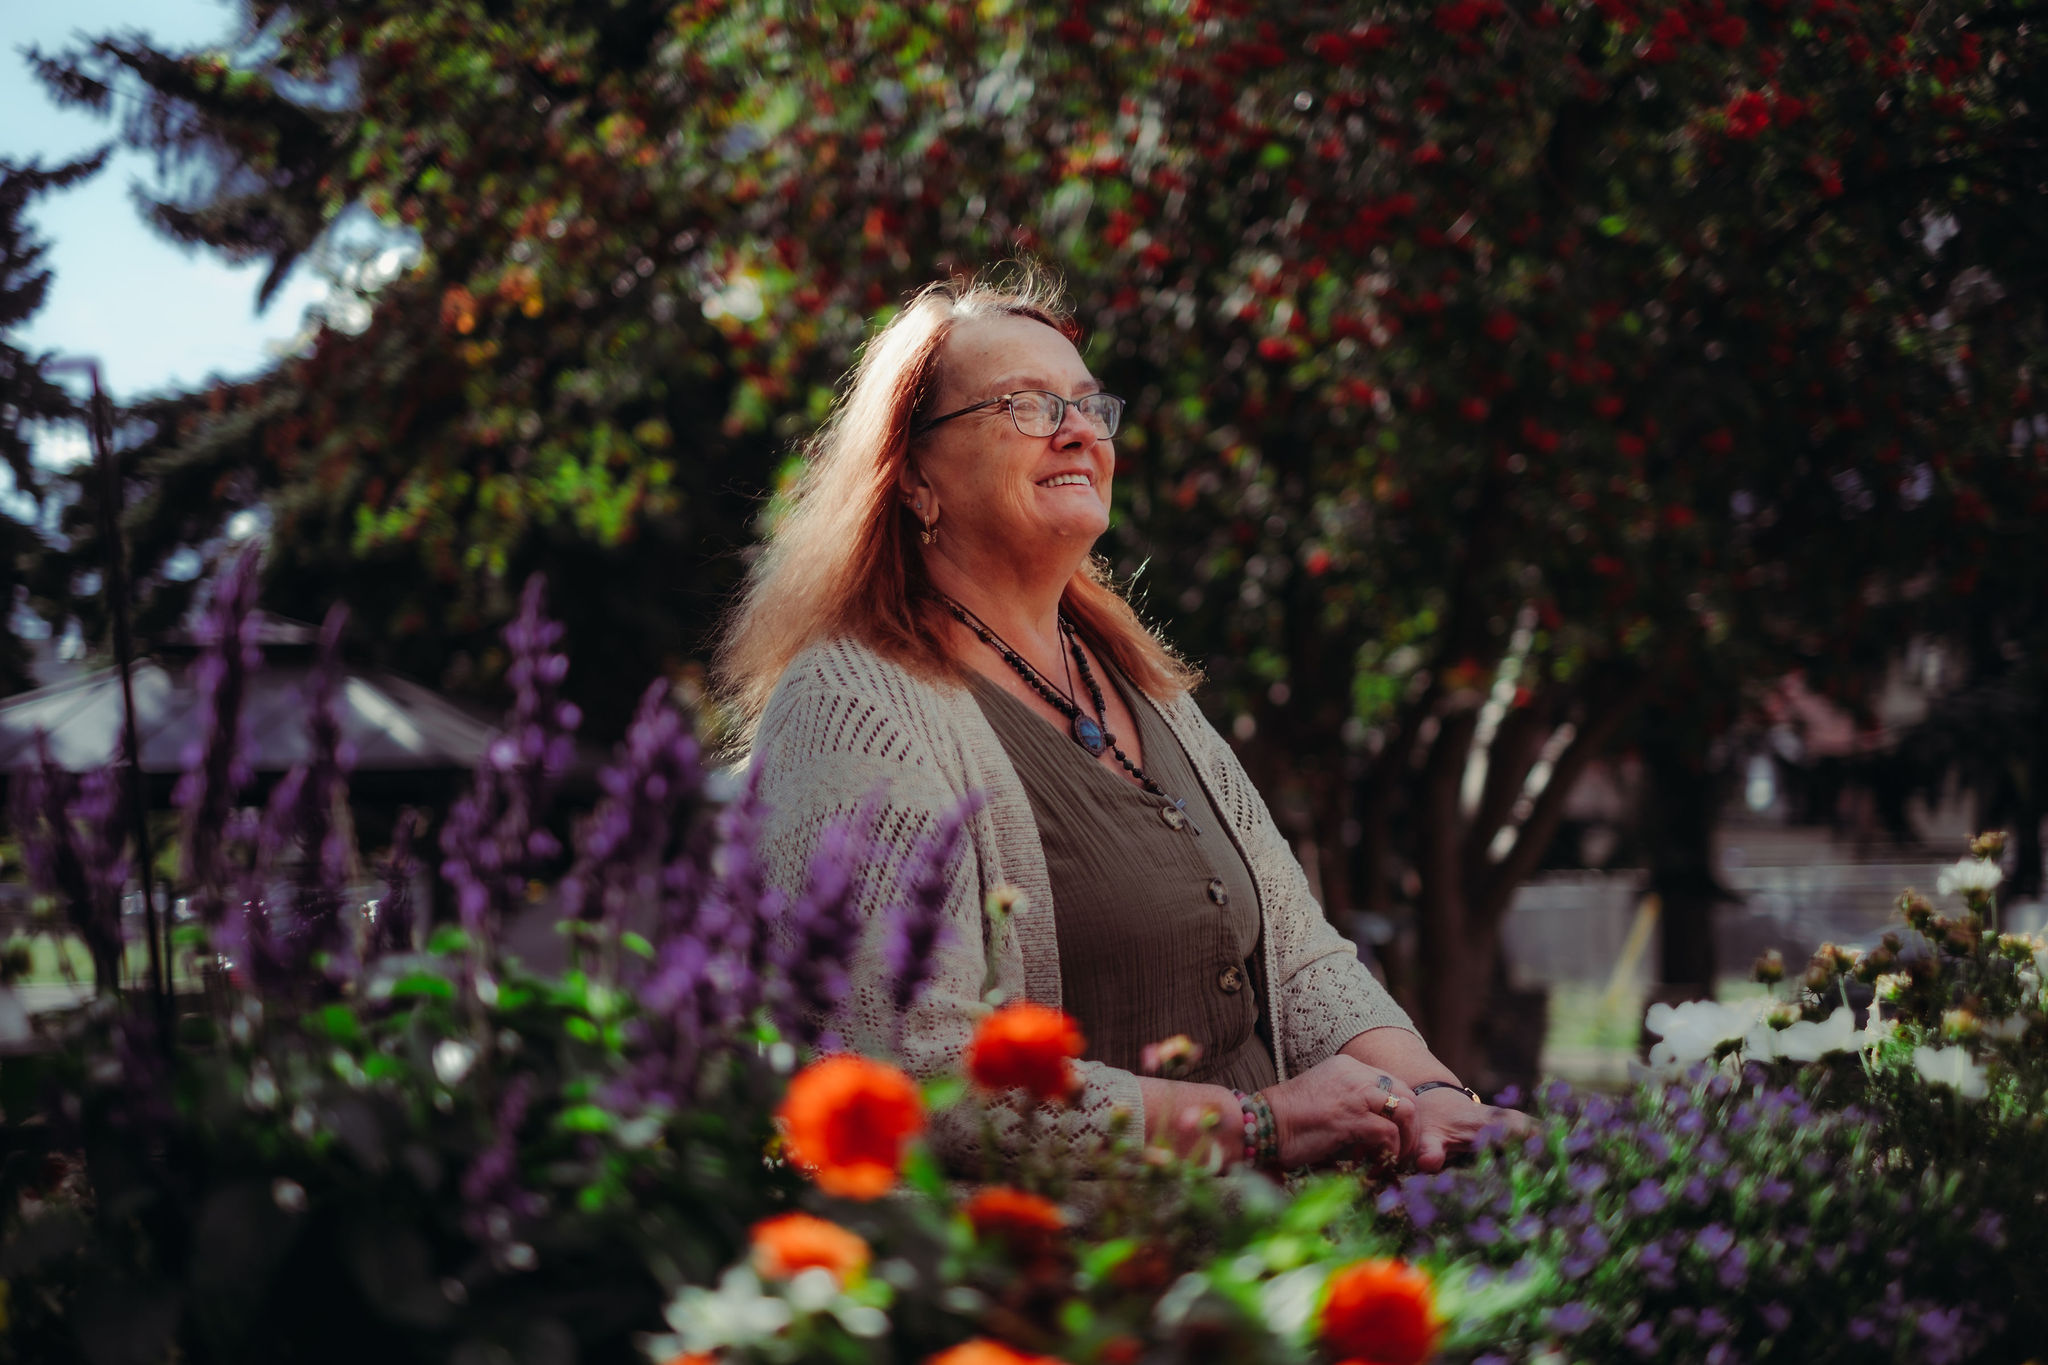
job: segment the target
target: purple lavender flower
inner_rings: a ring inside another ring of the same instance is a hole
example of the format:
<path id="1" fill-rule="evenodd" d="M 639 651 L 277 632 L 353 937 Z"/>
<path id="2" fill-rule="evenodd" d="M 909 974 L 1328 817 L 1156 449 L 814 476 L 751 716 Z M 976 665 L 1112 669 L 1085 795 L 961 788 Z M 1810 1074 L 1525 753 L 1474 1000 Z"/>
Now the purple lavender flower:
<path id="1" fill-rule="evenodd" d="M 1959 1308 L 1943 1309 L 1929 1306 L 1918 1315 L 1915 1325 L 1920 1334 L 1927 1339 L 1924 1358 L 1932 1365 L 1950 1365 L 1965 1358 L 1974 1345 L 1973 1334 L 1966 1329 L 1964 1311 Z"/>
<path id="2" fill-rule="evenodd" d="M 1786 1331 L 1792 1322 L 1792 1312 L 1783 1302 L 1773 1300 L 1762 1305 L 1758 1310 L 1758 1314 L 1769 1331 L 1774 1334 L 1780 1334 Z"/>
<path id="3" fill-rule="evenodd" d="M 124 943 L 119 913 L 129 871 L 119 769 L 111 767 L 93 771 L 77 779 L 59 769 L 50 755 L 46 737 L 38 732 L 35 740 L 36 766 L 14 775 L 11 814 L 28 880 L 36 890 L 61 900 L 67 920 L 86 946 L 94 965 L 96 993 L 106 995 L 118 991 Z"/>
<path id="4" fill-rule="evenodd" d="M 1551 1311 L 1548 1318 L 1549 1329 L 1565 1335 L 1574 1335 L 1586 1331 L 1595 1321 L 1594 1313 L 1582 1302 L 1573 1300 Z"/>
<path id="5" fill-rule="evenodd" d="M 522 903 L 528 882 L 560 853 L 559 842 L 544 823 L 555 788 L 572 759 L 580 711 L 557 695 L 569 663 L 556 649 L 563 627 L 543 615 L 544 581 L 536 574 L 523 591 L 520 611 L 503 633 L 512 658 L 506 677 L 514 692 L 514 705 L 506 727 L 488 746 L 471 789 L 452 808 L 442 832 L 443 873 L 455 890 L 458 914 L 464 927 L 487 942 L 513 909 Z"/>
<path id="6" fill-rule="evenodd" d="M 1688 1204 L 1696 1208 L 1703 1207 L 1712 1199 L 1712 1186 L 1703 1176 L 1695 1175 L 1688 1179 L 1681 1192 L 1682 1199 Z"/>
<path id="7" fill-rule="evenodd" d="M 339 604 L 330 610 L 321 630 L 319 657 L 307 683 L 303 700 L 307 716 L 309 758 L 292 768 L 272 792 L 260 839 L 259 864 L 284 855 L 292 859 L 289 918 L 281 936 L 292 976 L 303 977 L 308 967 L 323 954 L 337 959 L 353 946 L 350 926 L 343 917 L 353 850 L 336 812 L 347 800 L 348 773 L 354 758 L 343 738 L 335 703 L 341 679 L 340 637 L 348 616 Z M 330 979 L 339 975 L 339 960 L 330 966 Z"/>
<path id="8" fill-rule="evenodd" d="M 199 736 L 187 747 L 183 773 L 173 797 L 182 815 L 183 879 L 192 888 L 191 905 L 205 924 L 218 925 L 227 907 L 226 885 L 232 877 L 223 863 L 230 815 L 252 778 L 243 710 L 248 674 L 261 665 L 257 634 L 258 554 L 253 548 L 242 553 L 226 571 L 198 628 L 201 650 L 195 667 L 201 720 Z"/>
<path id="9" fill-rule="evenodd" d="M 1783 1204 L 1794 1192 L 1792 1185 L 1780 1176 L 1772 1175 L 1765 1178 L 1757 1187 L 1756 1196 L 1759 1202 L 1767 1206 L 1776 1207 Z"/>
<path id="10" fill-rule="evenodd" d="M 371 956 L 409 951 L 413 945 L 414 922 L 413 885 L 420 865 L 412 849 L 415 829 L 421 817 L 415 809 L 408 807 L 400 811 L 394 826 L 390 850 L 379 869 L 385 890 L 377 904 L 370 928 L 368 950 Z"/>
<path id="11" fill-rule="evenodd" d="M 1647 1359 L 1655 1355 L 1658 1348 L 1658 1339 L 1654 1326 L 1646 1319 L 1639 1319 L 1622 1338 L 1623 1344 L 1639 1356 Z"/>
<path id="12" fill-rule="evenodd" d="M 1718 1309 L 1710 1305 L 1699 1310 L 1695 1323 L 1696 1331 L 1703 1337 L 1711 1338 L 1725 1336 L 1733 1330 L 1733 1323 Z"/>
<path id="13" fill-rule="evenodd" d="M 1746 1248 L 1738 1244 L 1730 1248 L 1719 1260 L 1717 1268 L 1717 1278 L 1722 1287 L 1732 1290 L 1740 1289 L 1748 1280 L 1749 1254 Z"/>
<path id="14" fill-rule="evenodd" d="M 1712 1223 L 1697 1233 L 1694 1246 L 1710 1261 L 1718 1261 L 1735 1246 L 1735 1236 L 1729 1229 L 1718 1223 Z"/>
<path id="15" fill-rule="evenodd" d="M 1986 1210 L 1978 1218 L 1971 1229 L 1972 1235 L 1994 1251 L 2003 1250 L 2006 1244 L 2006 1235 L 2003 1217 L 1994 1210 Z"/>
<path id="16" fill-rule="evenodd" d="M 1665 1244 L 1660 1241 L 1644 1244 L 1637 1253 L 1637 1262 L 1643 1272 L 1646 1282 L 1659 1291 L 1667 1291 L 1674 1286 L 1677 1266 L 1676 1258 Z"/>
<path id="17" fill-rule="evenodd" d="M 1628 1196 L 1628 1204 L 1631 1211 L 1640 1216 L 1648 1216 L 1662 1211 L 1668 1205 L 1668 1198 L 1661 1184 L 1651 1179 L 1645 1178 L 1632 1188 Z"/>
<path id="18" fill-rule="evenodd" d="M 533 1097 L 532 1077 L 522 1074 L 511 1081 L 501 1098 L 492 1122 L 492 1140 L 477 1156 L 464 1173 L 459 1190 L 465 1205 L 464 1226 L 471 1236 L 498 1243 L 509 1239 L 509 1217 L 531 1216 L 539 1211 L 539 1198 L 519 1185 L 517 1164 L 518 1132 L 524 1123 Z"/>
<path id="19" fill-rule="evenodd" d="M 861 933 L 862 921 L 857 895 L 860 858 L 865 850 L 855 830 L 872 822 L 870 812 L 849 819 L 830 823 L 823 832 L 809 866 L 806 892 L 791 905 L 778 939 L 775 958 L 783 984 L 780 1026 L 803 1044 L 831 1048 L 834 1041 L 821 1033 L 823 1022 L 842 1000 L 848 987 L 847 964 Z"/>
<path id="20" fill-rule="evenodd" d="M 899 1018 L 907 1011 L 930 978 L 934 968 L 934 954 L 945 930 L 945 905 L 958 851 L 965 838 L 966 821 L 981 805 L 978 794 L 967 799 L 920 841 L 903 869 L 899 908 L 885 943 L 884 958 L 894 978 L 894 1001 Z"/>
<path id="21" fill-rule="evenodd" d="M 662 871 L 669 861 L 683 808 L 701 794 L 703 780 L 699 745 L 666 680 L 657 680 L 646 689 L 628 733 L 599 779 L 604 796 L 578 830 L 577 861 L 562 885 L 564 914 L 583 920 L 618 924 L 633 905 L 654 906 L 660 899 Z"/>

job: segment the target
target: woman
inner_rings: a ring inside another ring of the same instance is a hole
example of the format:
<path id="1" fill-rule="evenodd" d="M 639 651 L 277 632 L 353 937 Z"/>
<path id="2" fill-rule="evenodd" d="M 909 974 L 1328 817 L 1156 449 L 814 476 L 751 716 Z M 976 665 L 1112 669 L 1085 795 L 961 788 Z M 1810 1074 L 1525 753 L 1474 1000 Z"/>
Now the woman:
<path id="1" fill-rule="evenodd" d="M 1215 1132 L 1223 1158 L 1296 1168 L 1343 1158 L 1403 1160 L 1432 1171 L 1497 1115 L 1437 1060 L 1312 899 L 1303 873 L 1234 756 L 1188 695 L 1193 676 L 1109 586 L 1091 548 L 1107 526 L 1121 400 L 1100 392 L 1053 290 L 1030 278 L 1014 289 L 951 282 L 927 287 L 869 342 L 729 620 L 719 668 L 727 698 L 751 724 L 752 755 L 770 817 L 762 854 L 772 877 L 793 890 L 824 827 L 879 802 L 886 861 L 864 870 L 863 897 L 877 905 L 918 843 L 976 797 L 948 894 L 948 924 L 931 986 L 899 1019 L 876 931 L 857 952 L 839 1033 L 854 1050 L 898 1053 L 918 1075 L 954 1069 L 981 1015 L 985 987 L 1068 1011 L 1090 1042 L 1078 1096 L 1056 1119 L 1068 1141 L 1084 1145 L 1138 1120 L 1148 1140 L 1194 1152 Z M 1187 1034 L 1202 1054 L 1185 1080 L 1137 1074 L 1144 1044 Z M 954 1114 L 934 1130 L 943 1154 L 968 1158 L 983 1137 L 979 1120 Z M 997 1112 L 996 1142 L 1014 1156 L 1048 1119 L 1026 1126 L 1021 1101 Z M 996 927 L 983 915 L 984 894 L 1003 884 L 1022 892 L 1015 915 Z"/>

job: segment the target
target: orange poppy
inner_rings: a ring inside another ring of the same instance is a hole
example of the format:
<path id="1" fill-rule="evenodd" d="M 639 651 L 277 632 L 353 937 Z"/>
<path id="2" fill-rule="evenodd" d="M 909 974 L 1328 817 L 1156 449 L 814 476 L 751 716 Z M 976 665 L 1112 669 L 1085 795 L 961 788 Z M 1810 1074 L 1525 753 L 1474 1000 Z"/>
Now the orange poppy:
<path id="1" fill-rule="evenodd" d="M 1082 1053 L 1085 1043 L 1077 1023 L 1061 1011 L 1028 1002 L 1001 1007 L 983 1020 L 966 1052 L 968 1074 L 980 1086 L 996 1092 L 1022 1087 L 1040 1101 L 1065 1102 L 1078 1090 L 1078 1078 L 1070 1060 Z"/>
<path id="2" fill-rule="evenodd" d="M 752 1228 L 752 1258 L 757 1271 L 766 1279 L 787 1279 L 808 1268 L 819 1267 L 829 1270 L 842 1285 L 867 1267 L 871 1257 L 867 1242 L 857 1234 L 834 1223 L 799 1211 L 764 1219 Z"/>
<path id="3" fill-rule="evenodd" d="M 1059 1206 L 1039 1195 L 1005 1187 L 991 1187 L 979 1191 L 969 1199 L 963 1210 L 980 1235 L 1029 1239 L 1061 1232 L 1066 1226 L 1066 1218 Z"/>
<path id="4" fill-rule="evenodd" d="M 896 1184 L 906 1142 L 924 1129 L 924 1111 L 917 1089 L 908 1076 L 895 1067 L 853 1055 L 837 1055 L 812 1063 L 794 1077 L 778 1113 L 789 1155 L 828 1194 L 862 1200 L 877 1198 Z"/>
<path id="5" fill-rule="evenodd" d="M 1376 1365 L 1422 1365 L 1434 1351 L 1439 1327 L 1433 1315 L 1433 1288 L 1427 1274 L 1398 1260 L 1375 1259 L 1353 1263 L 1337 1270 L 1329 1280 L 1319 1320 L 1319 1338 L 1338 1358 Z"/>
<path id="6" fill-rule="evenodd" d="M 1055 1358 L 1026 1354 L 997 1341 L 986 1338 L 976 1338 L 929 1357 L 925 1365 L 1062 1365 Z"/>

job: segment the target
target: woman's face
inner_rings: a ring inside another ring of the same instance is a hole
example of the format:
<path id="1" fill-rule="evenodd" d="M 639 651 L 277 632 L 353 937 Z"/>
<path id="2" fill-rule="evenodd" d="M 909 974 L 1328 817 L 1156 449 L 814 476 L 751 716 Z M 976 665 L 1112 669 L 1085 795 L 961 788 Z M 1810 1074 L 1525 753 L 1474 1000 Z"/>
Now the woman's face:
<path id="1" fill-rule="evenodd" d="M 1070 405 L 1051 436 L 1028 436 L 1019 431 L 1006 404 L 997 404 L 938 425 L 913 448 L 904 491 L 927 502 L 921 519 L 929 521 L 936 503 L 940 553 L 965 562 L 995 554 L 1011 562 L 1044 559 L 1053 564 L 1084 554 L 1107 527 L 1114 456 L 1112 441 L 1097 434 L 1089 419 Z M 1054 328 L 1029 318 L 1003 314 L 957 323 L 944 346 L 940 392 L 930 411 L 938 415 L 1019 390 L 1042 390 L 1071 400 L 1100 390 L 1074 346 Z"/>

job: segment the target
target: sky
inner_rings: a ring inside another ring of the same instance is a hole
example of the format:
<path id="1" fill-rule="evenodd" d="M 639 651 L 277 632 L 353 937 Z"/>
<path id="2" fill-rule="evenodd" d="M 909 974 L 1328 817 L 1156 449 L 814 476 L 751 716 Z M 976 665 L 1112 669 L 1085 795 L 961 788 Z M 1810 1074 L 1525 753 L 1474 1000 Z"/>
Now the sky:
<path id="1" fill-rule="evenodd" d="M 254 373 L 271 362 L 269 349 L 298 333 L 307 307 L 327 296 L 326 282 L 303 267 L 296 269 L 260 315 L 254 306 L 263 266 L 232 267 L 211 252 L 185 248 L 154 233 L 129 197 L 130 184 L 155 178 L 151 158 L 123 150 L 86 183 L 40 197 L 30 206 L 29 221 L 47 248 L 43 261 L 55 274 L 45 306 L 25 328 L 25 349 L 96 357 L 112 396 L 124 400 L 171 388 L 196 386 L 211 376 L 236 377 Z M 17 163 L 39 158 L 46 167 L 87 152 L 116 136 L 119 105 L 108 119 L 55 105 L 21 53 L 32 44 L 51 54 L 82 44 L 82 37 L 140 29 L 161 46 L 187 49 L 222 41 L 234 32 L 238 10 L 224 0 L 0 0 L 0 158 Z M 51 432 L 48 443 L 61 447 L 82 439 L 73 434 Z M 53 449 L 38 454 L 60 464 L 70 452 Z"/>

